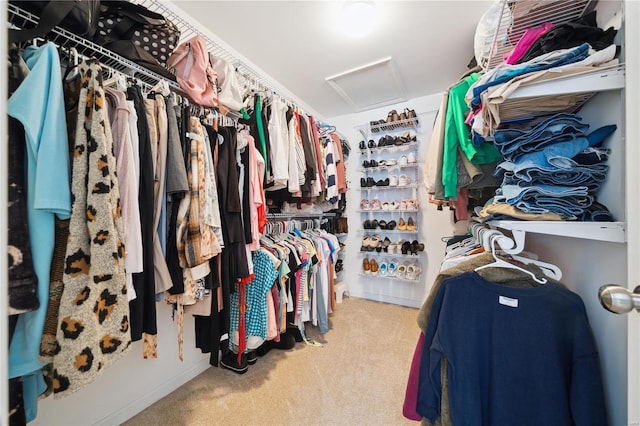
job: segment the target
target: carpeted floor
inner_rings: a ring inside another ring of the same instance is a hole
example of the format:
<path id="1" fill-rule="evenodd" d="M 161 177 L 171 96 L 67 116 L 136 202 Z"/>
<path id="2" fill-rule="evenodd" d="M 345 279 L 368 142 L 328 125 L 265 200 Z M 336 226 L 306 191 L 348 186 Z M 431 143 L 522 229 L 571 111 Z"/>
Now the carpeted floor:
<path id="1" fill-rule="evenodd" d="M 286 351 L 274 349 L 262 357 L 241 376 L 226 369 L 212 367 L 185 385 L 126 422 L 127 426 L 142 425 L 390 425 L 417 424 L 402 417 L 402 407 L 409 367 L 419 332 L 416 322 L 417 309 L 353 298 L 345 298 L 330 317 L 331 331 L 321 336 L 315 327 L 308 327 L 307 332 L 309 338 L 322 343 L 322 347 L 297 343 L 293 349 Z"/>

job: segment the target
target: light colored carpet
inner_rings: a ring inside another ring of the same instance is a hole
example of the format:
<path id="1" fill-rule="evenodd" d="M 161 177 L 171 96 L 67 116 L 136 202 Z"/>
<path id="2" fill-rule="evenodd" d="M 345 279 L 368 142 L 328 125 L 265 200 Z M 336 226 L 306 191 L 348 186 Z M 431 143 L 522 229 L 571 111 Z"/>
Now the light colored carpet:
<path id="1" fill-rule="evenodd" d="M 261 358 L 242 375 L 220 368 L 212 367 L 188 383 L 126 422 L 126 426 L 145 425 L 388 425 L 418 424 L 402 417 L 402 407 L 409 368 L 419 331 L 416 323 L 417 309 L 353 298 L 345 298 L 330 317 L 331 331 L 321 336 L 315 327 L 307 327 L 308 337 L 325 346 L 316 347 L 300 343 L 288 351 L 274 349 Z"/>

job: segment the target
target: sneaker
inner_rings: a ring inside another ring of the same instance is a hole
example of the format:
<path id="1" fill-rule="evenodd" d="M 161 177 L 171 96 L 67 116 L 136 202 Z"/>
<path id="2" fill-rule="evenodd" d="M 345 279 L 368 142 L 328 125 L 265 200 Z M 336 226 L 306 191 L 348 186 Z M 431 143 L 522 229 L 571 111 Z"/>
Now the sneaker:
<path id="1" fill-rule="evenodd" d="M 415 164 L 417 161 L 415 152 L 410 152 L 407 157 L 408 164 Z"/>
<path id="2" fill-rule="evenodd" d="M 389 177 L 389 186 L 393 187 L 398 186 L 398 177 L 397 175 L 393 175 Z"/>
<path id="3" fill-rule="evenodd" d="M 242 354 L 240 363 L 237 362 L 238 354 L 231 352 L 223 356 L 220 362 L 221 366 L 234 372 L 240 374 L 244 374 L 248 369 L 247 354 Z"/>

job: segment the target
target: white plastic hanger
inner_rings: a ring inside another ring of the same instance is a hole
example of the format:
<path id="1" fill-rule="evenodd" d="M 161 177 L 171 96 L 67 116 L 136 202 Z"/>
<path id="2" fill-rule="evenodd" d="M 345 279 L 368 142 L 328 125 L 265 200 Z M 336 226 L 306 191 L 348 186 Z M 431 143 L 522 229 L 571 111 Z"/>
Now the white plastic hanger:
<path id="1" fill-rule="evenodd" d="M 499 241 L 504 241 L 508 244 L 513 244 L 513 240 L 512 240 L 498 232 L 498 234 L 493 233 L 488 236 L 489 243 L 491 247 L 491 252 L 495 260 L 493 263 L 481 266 L 475 269 L 476 272 L 483 269 L 491 267 L 494 268 L 500 268 L 513 269 L 518 270 L 527 274 L 531 276 L 533 280 L 541 284 L 545 284 L 548 281 L 544 278 L 537 278 L 534 273 L 531 272 L 518 266 L 505 261 L 499 258 L 496 253 L 496 243 Z"/>

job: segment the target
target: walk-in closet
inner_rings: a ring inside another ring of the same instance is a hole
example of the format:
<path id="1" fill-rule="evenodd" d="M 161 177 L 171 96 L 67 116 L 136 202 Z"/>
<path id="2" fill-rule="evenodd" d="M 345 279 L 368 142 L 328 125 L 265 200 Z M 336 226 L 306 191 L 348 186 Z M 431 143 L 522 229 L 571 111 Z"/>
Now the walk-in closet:
<path id="1" fill-rule="evenodd" d="M 4 56 L 0 130 L 5 136 L 0 161 L 3 176 L 0 245 L 6 245 L 8 256 L 0 258 L 0 293 L 0 425 L 148 425 L 368 424 L 485 425 L 640 425 L 640 147 L 640 3 L 634 0 L 286 1 L 89 0 L 5 1 Z"/>

